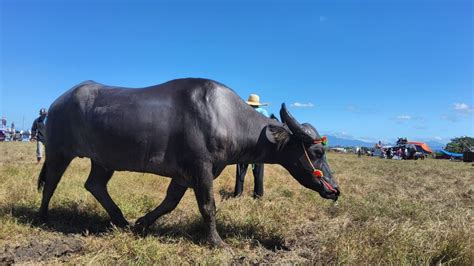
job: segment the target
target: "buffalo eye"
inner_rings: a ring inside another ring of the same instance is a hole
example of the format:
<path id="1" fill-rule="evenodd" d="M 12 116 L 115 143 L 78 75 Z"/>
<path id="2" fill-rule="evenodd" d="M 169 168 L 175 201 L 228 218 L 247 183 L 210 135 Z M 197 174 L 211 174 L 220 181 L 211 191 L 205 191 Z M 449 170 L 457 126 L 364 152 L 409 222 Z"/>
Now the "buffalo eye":
<path id="1" fill-rule="evenodd" d="M 321 158 L 323 156 L 325 151 L 324 150 L 324 149 L 317 147 L 319 148 L 316 148 L 312 149 L 312 156 L 313 154 L 315 158 Z"/>

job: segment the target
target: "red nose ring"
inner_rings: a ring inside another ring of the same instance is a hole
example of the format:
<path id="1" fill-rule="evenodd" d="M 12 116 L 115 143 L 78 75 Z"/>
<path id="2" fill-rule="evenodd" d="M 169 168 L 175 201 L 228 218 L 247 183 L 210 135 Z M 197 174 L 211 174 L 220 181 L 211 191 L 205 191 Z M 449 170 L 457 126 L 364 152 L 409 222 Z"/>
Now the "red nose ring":
<path id="1" fill-rule="evenodd" d="M 314 176 L 319 178 L 323 177 L 323 172 L 320 170 L 314 170 L 313 173 Z"/>

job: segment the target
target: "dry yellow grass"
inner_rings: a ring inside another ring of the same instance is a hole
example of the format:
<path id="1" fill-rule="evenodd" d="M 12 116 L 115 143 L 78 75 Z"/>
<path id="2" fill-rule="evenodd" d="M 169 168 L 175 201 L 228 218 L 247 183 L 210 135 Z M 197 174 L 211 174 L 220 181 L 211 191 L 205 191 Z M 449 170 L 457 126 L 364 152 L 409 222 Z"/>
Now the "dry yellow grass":
<path id="1" fill-rule="evenodd" d="M 192 189 L 188 191 L 176 210 L 157 221 L 147 236 L 141 236 L 129 231 L 116 230 L 108 225 L 106 212 L 83 187 L 91 165 L 87 159 L 75 159 L 67 170 L 51 202 L 51 221 L 46 225 L 35 224 L 35 217 L 41 197 L 36 190 L 36 180 L 41 166 L 35 164 L 34 143 L 0 143 L 0 262 L 89 263 L 123 263 L 140 264 L 163 263 L 281 263 L 364 264 L 414 264 L 449 263 L 459 265 L 474 265 L 473 241 L 474 171 L 472 164 L 429 159 L 422 161 L 396 161 L 329 153 L 329 161 L 341 188 L 342 196 L 337 207 L 330 201 L 324 200 L 316 193 L 301 187 L 281 166 L 267 165 L 265 171 L 265 197 L 257 202 L 251 198 L 253 176 L 247 176 L 245 197 L 235 199 L 229 197 L 233 189 L 235 168 L 230 165 L 214 183 L 218 212 L 218 230 L 230 249 L 211 249 L 203 244 L 203 226 Z M 123 211 L 130 223 L 158 205 L 164 196 L 169 179 L 148 174 L 116 172 L 109 185 L 109 191 Z M 34 251 L 42 256 L 27 255 Z"/>

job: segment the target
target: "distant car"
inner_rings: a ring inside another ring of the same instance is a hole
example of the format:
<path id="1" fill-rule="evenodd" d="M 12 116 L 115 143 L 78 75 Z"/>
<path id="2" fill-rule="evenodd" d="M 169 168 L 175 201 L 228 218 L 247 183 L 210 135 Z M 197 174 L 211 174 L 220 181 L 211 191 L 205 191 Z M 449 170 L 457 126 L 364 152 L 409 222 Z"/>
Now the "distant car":
<path id="1" fill-rule="evenodd" d="M 426 156 L 425 155 L 423 152 L 418 152 L 418 151 L 413 155 L 413 159 L 415 160 L 419 160 L 418 159 L 424 160 Z"/>
<path id="2" fill-rule="evenodd" d="M 26 131 L 22 133 L 21 140 L 23 142 L 29 142 L 30 140 L 30 135 L 28 131 Z"/>
<path id="3" fill-rule="evenodd" d="M 0 130 L 0 141 L 5 141 L 6 137 L 6 135 L 4 131 L 2 130 Z"/>
<path id="4" fill-rule="evenodd" d="M 375 149 L 372 154 L 372 156 L 381 157 L 383 157 L 383 154 L 381 150 L 379 149 Z"/>
<path id="5" fill-rule="evenodd" d="M 18 131 L 15 131 L 13 135 L 12 133 L 12 141 L 21 141 L 22 139 L 22 132 Z"/>

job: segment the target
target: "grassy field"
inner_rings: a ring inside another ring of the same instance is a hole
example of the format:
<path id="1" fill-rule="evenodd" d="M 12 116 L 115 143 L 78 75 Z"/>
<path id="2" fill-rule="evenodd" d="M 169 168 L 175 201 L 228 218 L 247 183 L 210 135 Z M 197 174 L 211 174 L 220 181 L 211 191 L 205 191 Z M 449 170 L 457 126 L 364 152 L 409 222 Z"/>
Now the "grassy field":
<path id="1" fill-rule="evenodd" d="M 323 199 L 316 193 L 302 187 L 281 166 L 269 165 L 265 168 L 265 197 L 261 200 L 252 200 L 253 177 L 248 172 L 244 197 L 236 199 L 230 197 L 233 190 L 235 167 L 229 166 L 215 182 L 218 229 L 224 240 L 231 247 L 224 249 L 212 249 L 203 244 L 203 226 L 192 189 L 188 191 L 176 210 L 158 220 L 146 236 L 116 229 L 110 226 L 105 211 L 84 187 L 91 163 L 86 159 L 75 159 L 66 172 L 51 202 L 50 220 L 49 224 L 37 224 L 35 217 L 42 195 L 36 191 L 36 182 L 41 166 L 35 163 L 35 143 L 0 143 L 0 263 L 97 263 L 122 263 L 139 264 L 162 263 L 304 263 L 339 264 L 427 264 L 446 263 L 460 265 L 474 265 L 474 222 L 473 218 L 474 196 L 474 168 L 473 164 L 430 159 L 422 161 L 399 161 L 340 154 L 328 154 L 329 162 L 343 192 L 338 205 Z M 163 198 L 169 179 L 148 174 L 116 172 L 109 185 L 109 191 L 130 223 L 157 206 Z"/>

